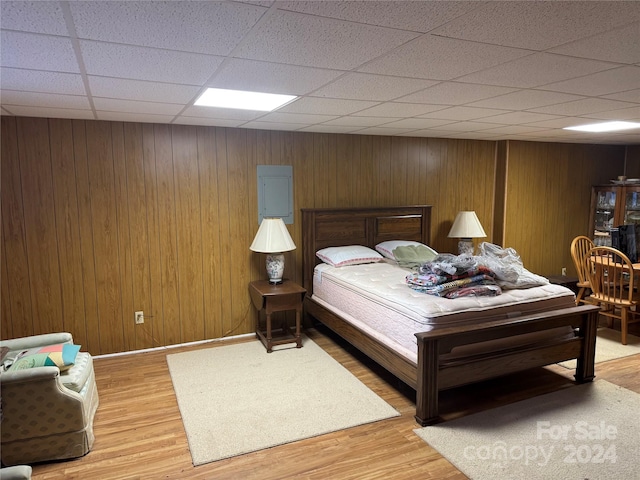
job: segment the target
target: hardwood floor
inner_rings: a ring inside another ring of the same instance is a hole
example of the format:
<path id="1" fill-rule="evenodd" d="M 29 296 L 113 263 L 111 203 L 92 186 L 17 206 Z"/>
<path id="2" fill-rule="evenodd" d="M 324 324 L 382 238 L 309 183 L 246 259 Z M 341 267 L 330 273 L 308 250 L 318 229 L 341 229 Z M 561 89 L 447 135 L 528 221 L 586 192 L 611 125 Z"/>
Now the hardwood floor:
<path id="1" fill-rule="evenodd" d="M 229 344 L 221 342 L 113 357 L 95 359 L 95 366 L 100 402 L 94 425 L 96 439 L 93 450 L 87 456 L 74 460 L 33 466 L 33 479 L 100 479 L 261 479 L 303 478 L 308 479 L 466 479 L 464 475 L 414 434 L 415 392 L 348 345 L 322 329 L 309 329 L 306 334 L 402 414 L 398 417 L 196 467 L 192 465 L 188 446 L 165 358 L 170 353 Z M 451 419 L 571 386 L 573 371 L 555 365 L 440 393 L 441 412 L 444 419 Z M 640 380 L 637 369 L 640 354 L 595 365 L 597 377 L 640 393 Z M 231 344 L 250 340 L 230 340 Z"/>

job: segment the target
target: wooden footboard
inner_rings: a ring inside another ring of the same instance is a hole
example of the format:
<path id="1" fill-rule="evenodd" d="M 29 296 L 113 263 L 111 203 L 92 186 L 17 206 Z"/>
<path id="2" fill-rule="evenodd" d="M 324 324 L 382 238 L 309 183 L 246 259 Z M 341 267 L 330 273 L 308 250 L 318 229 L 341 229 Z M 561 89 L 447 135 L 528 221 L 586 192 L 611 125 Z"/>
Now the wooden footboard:
<path id="1" fill-rule="evenodd" d="M 438 392 L 445 389 L 575 358 L 577 362 L 575 378 L 578 383 L 592 381 L 594 377 L 595 345 L 599 308 L 592 306 L 582 306 L 508 319 L 502 319 L 470 325 L 437 329 L 429 332 L 416 334 L 418 345 L 418 360 L 416 376 L 416 420 L 423 426 L 439 421 Z M 557 328 L 570 325 L 576 333 L 576 338 L 560 339 L 515 349 L 504 349 L 486 354 L 460 358 L 450 361 L 442 360 L 442 355 L 450 353 L 453 347 Z"/>
<path id="2" fill-rule="evenodd" d="M 591 381 L 594 377 L 595 343 L 599 308 L 589 305 L 512 318 L 505 318 L 468 325 L 436 329 L 429 332 L 416 334 L 418 346 L 418 364 L 412 362 L 319 304 L 307 297 L 304 304 L 305 312 L 328 327 L 401 380 L 416 390 L 416 421 L 423 426 L 439 422 L 438 391 L 576 358 L 577 366 L 575 377 L 578 383 Z M 443 359 L 454 347 L 558 328 L 556 327 L 571 326 L 577 335 L 573 338 L 562 338 L 515 349 L 503 349 L 485 354 L 460 357 L 451 360 Z"/>

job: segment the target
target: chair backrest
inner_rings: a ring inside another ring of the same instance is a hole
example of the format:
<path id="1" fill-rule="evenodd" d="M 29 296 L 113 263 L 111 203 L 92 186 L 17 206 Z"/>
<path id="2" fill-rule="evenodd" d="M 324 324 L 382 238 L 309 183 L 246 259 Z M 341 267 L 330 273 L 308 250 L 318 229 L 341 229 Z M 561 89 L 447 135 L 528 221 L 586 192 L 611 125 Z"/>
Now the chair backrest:
<path id="1" fill-rule="evenodd" d="M 633 304 L 634 284 L 633 265 L 627 256 L 623 252 L 611 247 L 600 246 L 590 249 L 587 261 L 591 266 L 588 271 L 593 297 L 600 301 L 612 304 L 626 305 Z"/>
<path id="2" fill-rule="evenodd" d="M 593 241 L 589 238 L 585 236 L 578 236 L 571 242 L 571 255 L 578 275 L 579 281 L 582 284 L 589 281 L 587 258 L 590 250 L 595 246 Z"/>

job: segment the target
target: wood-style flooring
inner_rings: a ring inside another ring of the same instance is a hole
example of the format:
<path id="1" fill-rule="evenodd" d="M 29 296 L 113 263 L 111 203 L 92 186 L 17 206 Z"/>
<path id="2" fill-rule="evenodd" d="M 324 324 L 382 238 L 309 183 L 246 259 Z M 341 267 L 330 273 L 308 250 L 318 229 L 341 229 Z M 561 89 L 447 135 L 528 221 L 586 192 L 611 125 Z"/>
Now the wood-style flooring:
<path id="1" fill-rule="evenodd" d="M 414 434 L 415 393 L 354 349 L 320 327 L 307 330 L 306 334 L 402 414 L 398 417 L 204 465 L 196 467 L 192 465 L 188 446 L 165 358 L 168 353 L 229 344 L 223 342 L 96 359 L 94 368 L 101 402 L 93 424 L 96 440 L 92 451 L 84 457 L 68 461 L 34 465 L 33 480 L 66 479 L 100 480 L 123 479 L 289 479 L 466 479 L 462 473 Z M 451 419 L 560 389 L 572 387 L 572 371 L 555 365 L 440 393 L 441 414 L 446 419 Z M 596 377 L 640 393 L 639 355 L 596 364 Z"/>

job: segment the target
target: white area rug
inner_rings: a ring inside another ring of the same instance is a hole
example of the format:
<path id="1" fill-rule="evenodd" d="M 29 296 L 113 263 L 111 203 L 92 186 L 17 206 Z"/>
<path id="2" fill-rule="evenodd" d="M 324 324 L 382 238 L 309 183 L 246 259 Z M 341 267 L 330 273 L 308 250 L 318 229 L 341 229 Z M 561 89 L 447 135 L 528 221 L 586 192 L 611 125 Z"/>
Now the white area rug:
<path id="1" fill-rule="evenodd" d="M 413 431 L 435 449 L 472 480 L 519 479 L 606 480 L 637 480 L 640 476 L 638 469 L 640 418 L 640 395 L 600 379 L 592 383 L 575 386 L 498 408 Z"/>
<path id="2" fill-rule="evenodd" d="M 621 344 L 621 334 L 619 331 L 604 327 L 600 327 L 597 332 L 596 347 L 595 363 L 599 363 L 636 354 L 640 354 L 640 337 L 627 334 L 627 345 Z M 558 363 L 568 369 L 576 369 L 576 359 Z"/>
<path id="3" fill-rule="evenodd" d="M 374 393 L 347 370 L 307 337 L 303 337 L 303 348 L 280 348 L 269 354 L 263 345 L 258 341 L 169 355 L 167 359 L 194 466 L 392 417 L 399 416 L 398 412 Z"/>

